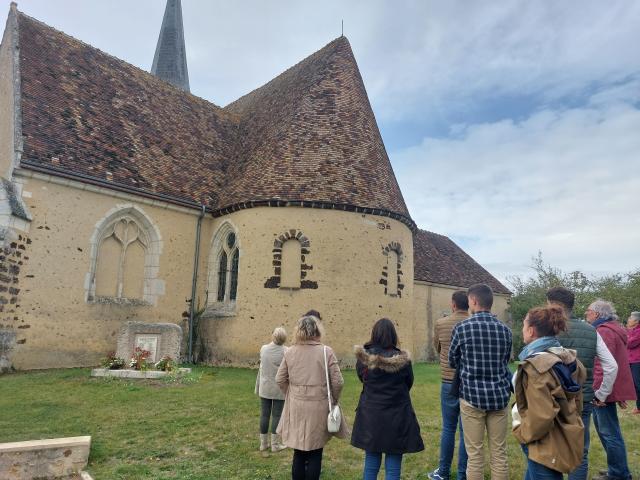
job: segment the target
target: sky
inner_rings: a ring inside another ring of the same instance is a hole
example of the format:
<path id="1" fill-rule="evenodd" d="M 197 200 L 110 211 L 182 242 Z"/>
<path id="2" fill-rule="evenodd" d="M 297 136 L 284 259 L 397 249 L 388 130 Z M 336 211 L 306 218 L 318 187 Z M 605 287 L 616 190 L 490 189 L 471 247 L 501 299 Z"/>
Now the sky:
<path id="1" fill-rule="evenodd" d="M 509 276 L 530 276 L 532 259 L 541 251 L 545 262 L 567 271 L 579 270 L 595 276 L 640 269 L 640 2 L 633 0 L 602 2 L 598 0 L 537 1 L 325 0 L 318 2 L 296 0 L 246 1 L 182 0 L 191 93 L 222 106 L 260 86 L 340 35 L 342 21 L 356 58 L 390 158 L 411 215 L 420 228 L 449 236 L 496 277 L 508 283 Z M 146 70 L 150 70 L 166 1 L 162 0 L 19 0 L 20 11 Z"/>

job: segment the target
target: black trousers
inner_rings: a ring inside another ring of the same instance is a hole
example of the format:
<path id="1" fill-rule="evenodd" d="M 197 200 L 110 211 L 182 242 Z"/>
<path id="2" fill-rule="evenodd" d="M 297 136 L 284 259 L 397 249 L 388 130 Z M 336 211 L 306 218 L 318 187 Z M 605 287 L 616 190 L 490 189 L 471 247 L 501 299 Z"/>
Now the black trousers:
<path id="1" fill-rule="evenodd" d="M 321 447 L 320 449 L 308 451 L 294 450 L 292 466 L 292 480 L 319 480 L 321 471 L 322 456 L 323 450 Z"/>
<path id="2" fill-rule="evenodd" d="M 269 431 L 269 420 L 271 416 L 271 433 L 275 434 L 283 410 L 284 400 L 267 399 L 260 397 L 261 401 L 260 431 L 261 434 L 267 434 Z"/>
<path id="3" fill-rule="evenodd" d="M 640 363 L 631 363 L 630 365 L 633 379 L 635 387 L 637 397 L 636 404 L 636 408 L 640 409 Z"/>

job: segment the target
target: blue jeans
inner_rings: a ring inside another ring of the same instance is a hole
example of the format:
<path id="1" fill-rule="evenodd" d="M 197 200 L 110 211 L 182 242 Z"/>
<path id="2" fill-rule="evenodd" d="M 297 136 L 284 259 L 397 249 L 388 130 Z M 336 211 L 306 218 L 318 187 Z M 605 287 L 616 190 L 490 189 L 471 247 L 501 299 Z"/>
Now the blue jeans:
<path id="1" fill-rule="evenodd" d="M 382 458 L 382 453 L 365 452 L 364 480 L 377 480 L 378 473 L 380 469 Z M 385 480 L 400 480 L 402 458 L 402 454 L 385 454 Z"/>
<path id="2" fill-rule="evenodd" d="M 588 457 L 590 445 L 590 426 L 593 407 L 592 403 L 583 403 L 582 419 L 584 426 L 584 447 L 583 460 L 581 465 L 568 475 L 568 480 L 587 480 L 588 470 Z"/>
<path id="3" fill-rule="evenodd" d="M 440 400 L 441 398 L 442 428 L 440 442 L 440 456 L 438 470 L 439 475 L 448 480 L 454 452 L 456 430 L 459 426 L 460 430 L 458 452 L 457 480 L 466 480 L 467 453 L 465 447 L 462 426 L 460 419 L 460 410 L 459 399 L 450 395 L 451 382 L 442 382 Z"/>
<path id="4" fill-rule="evenodd" d="M 606 403 L 606 406 L 594 408 L 594 424 L 599 437 L 607 456 L 608 476 L 613 480 L 627 480 L 632 478 L 628 467 L 626 447 L 620 427 L 617 412 L 617 407 L 616 403 Z"/>
<path id="5" fill-rule="evenodd" d="M 562 473 L 558 472 L 532 460 L 528 456 L 528 449 L 526 445 L 520 445 L 527 458 L 527 469 L 524 476 L 524 480 L 562 480 L 563 477 Z"/>

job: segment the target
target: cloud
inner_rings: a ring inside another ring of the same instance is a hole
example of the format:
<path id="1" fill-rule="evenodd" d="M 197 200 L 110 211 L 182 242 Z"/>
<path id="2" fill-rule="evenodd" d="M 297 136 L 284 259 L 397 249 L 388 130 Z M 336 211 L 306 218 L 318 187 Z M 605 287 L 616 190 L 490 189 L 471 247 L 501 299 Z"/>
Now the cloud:
<path id="1" fill-rule="evenodd" d="M 421 144 L 392 154 L 398 178 L 413 217 L 421 227 L 452 236 L 476 259 L 500 278 L 513 274 L 526 274 L 530 258 L 541 250 L 547 262 L 567 270 L 580 270 L 593 273 L 624 272 L 640 267 L 640 118 L 640 79 L 630 79 L 627 83 L 594 93 L 583 108 L 544 109 L 519 122 L 508 120 L 490 123 L 456 126 L 453 138 L 425 138 Z"/>

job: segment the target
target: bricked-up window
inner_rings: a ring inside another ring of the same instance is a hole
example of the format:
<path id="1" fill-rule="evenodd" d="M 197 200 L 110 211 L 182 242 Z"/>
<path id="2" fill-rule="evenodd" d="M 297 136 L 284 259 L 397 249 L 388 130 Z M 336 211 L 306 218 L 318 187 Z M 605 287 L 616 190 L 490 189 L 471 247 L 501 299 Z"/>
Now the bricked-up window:
<path id="1" fill-rule="evenodd" d="M 99 243 L 97 261 L 94 280 L 96 297 L 103 297 L 121 299 L 142 299 L 144 294 L 144 279 L 145 255 L 149 241 L 143 229 L 130 217 L 124 217 L 113 223 L 104 231 Z"/>
<path id="2" fill-rule="evenodd" d="M 387 257 L 387 274 L 388 272 L 387 280 L 387 291 L 391 295 L 395 295 L 397 291 L 398 283 L 398 254 L 394 251 L 390 251 Z"/>
<path id="3" fill-rule="evenodd" d="M 160 261 L 163 245 L 161 235 L 157 226 L 141 207 L 133 204 L 120 204 L 111 209 L 97 222 L 90 240 L 90 268 L 85 279 L 85 300 L 90 303 L 114 303 L 128 305 L 156 305 L 159 297 L 165 294 L 165 284 L 160 275 Z"/>
<path id="4" fill-rule="evenodd" d="M 295 239 L 292 239 L 284 242 L 282 249 L 281 272 L 281 279 L 280 288 L 290 288 L 299 289 L 301 285 L 301 245 L 299 241 Z"/>
<path id="5" fill-rule="evenodd" d="M 237 235 L 235 230 L 229 222 L 225 222 L 218 230 L 213 240 L 211 250 L 209 264 L 209 292 L 216 292 L 212 299 L 213 303 L 222 306 L 227 303 L 231 308 L 237 299 L 238 281 L 238 271 L 240 254 Z"/>
<path id="6" fill-rule="evenodd" d="M 383 247 L 382 252 L 385 262 L 383 263 L 382 274 L 379 283 L 383 286 L 385 295 L 401 298 L 404 287 L 402 267 L 403 255 L 401 244 L 394 241 Z"/>

